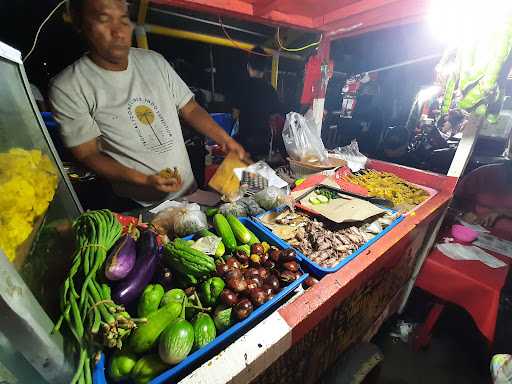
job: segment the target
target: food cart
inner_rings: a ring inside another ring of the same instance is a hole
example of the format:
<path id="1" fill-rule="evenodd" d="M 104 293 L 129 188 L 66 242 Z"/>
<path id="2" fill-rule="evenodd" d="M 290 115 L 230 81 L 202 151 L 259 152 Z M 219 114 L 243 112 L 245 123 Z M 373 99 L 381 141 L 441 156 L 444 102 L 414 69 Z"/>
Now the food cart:
<path id="1" fill-rule="evenodd" d="M 342 269 L 323 277 L 319 283 L 304 291 L 300 291 L 283 305 L 258 323 L 252 323 L 251 328 L 219 353 L 199 366 L 199 360 L 179 377 L 184 383 L 255 382 L 267 383 L 314 382 L 353 344 L 372 338 L 385 319 L 403 308 L 424 258 L 432 246 L 451 199 L 458 178 L 462 173 L 471 154 L 481 121 L 480 117 L 472 116 L 467 124 L 450 170 L 446 176 L 374 160 L 369 161 L 366 168 L 391 173 L 411 183 L 428 188 L 433 191 L 425 202 L 410 211 L 392 230 L 362 252 Z M 309 94 L 316 116 L 321 117 L 329 66 L 329 46 L 332 39 L 418 20 L 426 11 L 427 1 L 384 1 L 376 2 L 362 1 L 345 5 L 313 2 L 301 4 L 291 1 L 230 1 L 160 0 L 155 3 L 176 5 L 190 9 L 324 32 L 316 62 L 307 67 L 313 72 Z M 12 316 L 2 318 L 3 350 L 10 359 L 2 357 L 1 361 L 15 376 L 33 373 L 34 377 L 41 377 L 50 382 L 65 382 L 70 376 L 72 362 L 66 359 L 62 337 L 58 334 L 48 335 L 55 321 L 51 303 L 43 303 L 38 294 L 44 284 L 35 285 L 23 275 L 23 265 L 30 264 L 21 257 L 19 264 L 12 264 L 2 255 L 2 273 L 6 274 L 1 291 L 2 302 Z M 59 182 L 55 197 L 48 202 L 50 206 L 42 226 L 50 222 L 64 238 L 69 222 L 81 214 L 81 209 L 53 147 L 32 99 L 18 52 L 1 44 L 0 49 L 1 63 L 11 71 L 11 86 L 2 88 L 14 92 L 3 96 L 10 100 L 21 97 L 19 115 L 27 118 L 19 124 L 20 129 L 35 133 L 36 141 L 28 143 L 7 140 L 3 152 L 17 146 L 31 148 L 41 146 L 54 165 Z M 172 31 L 145 24 L 145 15 L 149 1 L 142 0 L 139 6 L 137 41 L 140 47 L 147 47 L 146 32 L 172 35 Z M 304 183 L 301 188 L 320 183 L 323 176 L 317 175 Z M 100 359 L 94 378 L 100 382 L 104 361 Z M 276 53 L 273 62 L 273 82 L 276 78 L 278 58 Z M 41 231 L 35 228 L 36 241 L 27 240 L 30 245 L 39 242 Z M 69 267 L 69 259 L 62 258 L 63 264 L 60 268 L 64 271 Z M 50 215 L 55 206 L 63 209 L 60 214 Z M 24 357 L 23 361 L 12 363 L 19 352 Z M 6 126 L 1 126 L 3 135 L 10 137 Z M 57 276 L 52 279 L 60 283 L 64 276 Z M 188 38 L 201 39 L 205 37 L 187 35 Z M 221 42 L 237 48 L 237 42 L 226 43 Z"/>
<path id="2" fill-rule="evenodd" d="M 373 160 L 367 167 L 393 173 L 405 180 L 434 189 L 436 193 L 394 228 L 392 234 L 385 236 L 351 262 L 348 267 L 324 277 L 320 283 L 274 313 L 217 356 L 204 364 L 182 381 L 187 383 L 212 382 L 257 382 L 268 383 L 315 382 L 352 344 L 372 338 L 384 320 L 404 307 L 422 263 L 433 243 L 443 220 L 459 176 L 462 174 L 472 151 L 481 120 L 475 116 L 466 127 L 465 133 L 447 176 L 440 175 Z M 305 4 L 282 0 L 250 2 L 241 0 L 229 2 L 217 1 L 200 2 L 191 0 L 140 1 L 138 17 L 138 44 L 148 47 L 145 33 L 160 33 L 152 26 L 144 28 L 148 3 L 173 5 L 189 9 L 255 21 L 323 32 L 315 66 L 310 59 L 305 77 L 305 92 L 313 107 L 315 117 L 321 121 L 326 85 L 322 86 L 322 76 L 328 76 L 330 42 L 338 38 L 421 20 L 428 11 L 429 1 L 357 2 L 351 4 L 309 3 Z M 276 82 L 279 51 L 273 55 L 272 80 Z"/>

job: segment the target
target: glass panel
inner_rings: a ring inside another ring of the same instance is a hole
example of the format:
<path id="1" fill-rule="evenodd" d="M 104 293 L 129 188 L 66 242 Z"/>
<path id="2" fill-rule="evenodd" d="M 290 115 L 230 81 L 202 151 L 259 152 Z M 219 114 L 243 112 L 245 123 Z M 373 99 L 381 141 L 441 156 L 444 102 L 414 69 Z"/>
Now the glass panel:
<path id="1" fill-rule="evenodd" d="M 60 164 L 47 141 L 46 128 L 41 126 L 31 102 L 21 72 L 22 68 L 16 64 L 0 58 L 0 247 L 15 266 L 30 289 L 51 318 L 55 320 L 58 313 L 58 289 L 68 268 L 72 254 L 71 220 L 79 214 L 79 208 L 64 178 Z"/>
<path id="2" fill-rule="evenodd" d="M 44 384 L 45 382 L 39 374 L 24 357 L 21 353 L 18 352 L 5 336 L 0 329 L 0 383 L 10 384 L 31 383 L 35 384 L 39 383 Z"/>

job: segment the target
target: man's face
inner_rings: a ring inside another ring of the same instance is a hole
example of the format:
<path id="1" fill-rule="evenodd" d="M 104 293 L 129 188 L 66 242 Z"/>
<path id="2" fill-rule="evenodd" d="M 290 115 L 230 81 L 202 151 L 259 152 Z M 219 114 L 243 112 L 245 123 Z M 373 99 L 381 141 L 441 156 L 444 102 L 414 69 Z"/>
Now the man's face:
<path id="1" fill-rule="evenodd" d="M 126 62 L 131 44 L 133 28 L 129 18 L 127 5 L 125 0 L 90 0 L 85 3 L 81 26 L 91 52 L 101 57 L 102 59 L 114 64 L 120 64 Z"/>

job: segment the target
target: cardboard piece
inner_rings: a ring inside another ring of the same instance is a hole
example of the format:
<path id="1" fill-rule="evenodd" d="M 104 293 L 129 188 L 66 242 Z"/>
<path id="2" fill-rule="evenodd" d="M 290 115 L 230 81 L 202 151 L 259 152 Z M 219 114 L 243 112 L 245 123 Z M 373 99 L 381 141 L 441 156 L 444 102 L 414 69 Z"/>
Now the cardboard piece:
<path id="1" fill-rule="evenodd" d="M 309 195 L 300 200 L 300 204 L 309 210 L 315 212 L 336 223 L 355 222 L 367 220 L 368 218 L 385 213 L 386 211 L 366 201 L 356 198 L 341 198 L 330 200 L 329 203 L 315 205 L 309 202 Z"/>
<path id="2" fill-rule="evenodd" d="M 228 154 L 211 179 L 208 184 L 211 188 L 223 195 L 229 196 L 238 193 L 240 186 L 240 180 L 234 172 L 234 169 L 239 168 L 245 168 L 249 165 L 239 159 L 238 155 L 232 152 Z"/>

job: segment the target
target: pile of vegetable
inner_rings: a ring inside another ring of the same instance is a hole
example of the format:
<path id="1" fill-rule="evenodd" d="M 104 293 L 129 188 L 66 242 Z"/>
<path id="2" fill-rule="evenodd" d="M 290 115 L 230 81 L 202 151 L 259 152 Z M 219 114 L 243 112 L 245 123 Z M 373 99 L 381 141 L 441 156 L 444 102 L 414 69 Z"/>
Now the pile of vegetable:
<path id="1" fill-rule="evenodd" d="M 61 316 L 55 326 L 54 331 L 58 331 L 65 322 L 66 328 L 73 337 L 73 341 L 79 360 L 76 372 L 71 382 L 91 383 L 91 356 L 103 347 L 120 349 L 131 332 L 136 326 L 136 320 L 131 318 L 125 308 L 112 300 L 110 287 L 105 283 L 99 281 L 98 277 L 106 259 L 108 250 L 114 245 L 121 235 L 122 227 L 115 217 L 109 210 L 87 212 L 80 216 L 74 224 L 74 228 L 76 240 L 76 249 L 69 274 L 64 283 L 60 294 Z"/>
<path id="2" fill-rule="evenodd" d="M 411 208 L 421 203 L 427 199 L 429 195 L 426 191 L 407 182 L 395 175 L 387 172 L 382 172 L 374 170 L 367 170 L 357 174 L 346 176 L 347 181 L 366 188 L 371 196 L 380 197 L 391 201 L 395 207 Z"/>
<path id="3" fill-rule="evenodd" d="M 293 251 L 281 251 L 259 241 L 235 216 L 216 214 L 213 219 L 215 229 L 219 237 L 207 230 L 198 231 L 195 241 L 178 238 L 164 245 L 160 267 L 153 279 L 161 283 L 147 285 L 137 300 L 137 316 L 148 320 L 132 332 L 125 348 L 111 356 L 108 373 L 112 379 L 118 381 L 130 378 L 137 383 L 145 383 L 171 366 L 181 362 L 192 352 L 215 340 L 217 334 L 225 331 L 235 323 L 248 317 L 254 308 L 270 300 L 284 286 L 295 280 L 301 274 Z M 197 248 L 198 243 L 206 243 L 211 246 L 208 254 Z M 269 258 L 273 254 L 275 262 Z"/>
<path id="4" fill-rule="evenodd" d="M 281 250 L 261 241 L 233 215 L 216 214 L 213 218 L 215 231 L 219 236 L 205 229 L 198 232 L 194 240 L 177 239 L 162 245 L 164 238 L 153 229 L 141 224 L 122 226 L 114 214 L 107 210 L 85 212 L 75 221 L 76 249 L 72 266 L 61 290 L 61 317 L 54 328 L 70 333 L 77 355 L 78 365 L 71 383 L 92 383 L 91 370 L 101 350 L 109 356 L 108 375 L 114 381 L 130 380 L 136 383 L 146 383 L 159 374 L 182 361 L 192 352 L 205 346 L 238 321 L 246 319 L 255 308 L 272 299 L 282 288 L 302 275 L 293 250 Z"/>

